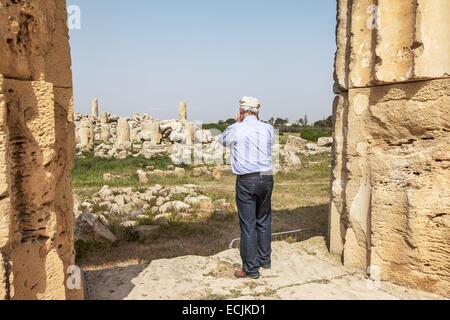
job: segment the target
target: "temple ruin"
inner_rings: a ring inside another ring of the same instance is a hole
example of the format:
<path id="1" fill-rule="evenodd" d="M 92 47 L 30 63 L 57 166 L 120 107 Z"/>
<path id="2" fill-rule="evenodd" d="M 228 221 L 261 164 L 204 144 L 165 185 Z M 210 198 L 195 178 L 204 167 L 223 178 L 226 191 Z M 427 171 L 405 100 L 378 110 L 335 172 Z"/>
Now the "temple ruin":
<path id="1" fill-rule="evenodd" d="M 92 113 L 88 115 L 78 113 L 74 113 L 76 156 L 81 157 L 92 154 L 94 157 L 123 159 L 130 156 L 150 158 L 160 155 L 177 155 L 181 145 L 192 146 L 197 143 L 205 154 L 217 153 L 214 136 L 212 131 L 203 129 L 202 125 L 187 120 L 187 105 L 184 101 L 179 104 L 179 119 L 158 120 L 147 114 L 134 113 L 131 117 L 121 117 L 104 111 L 99 118 L 99 108 L 98 99 L 94 98 L 92 105 Z M 195 151 L 191 150 L 191 155 Z"/>
<path id="2" fill-rule="evenodd" d="M 400 0 L 396 1 L 378 0 L 338 0 L 337 52 L 335 64 L 336 96 L 334 107 L 335 135 L 331 213 L 330 218 L 330 248 L 333 253 L 342 254 L 344 265 L 358 268 L 384 280 L 449 296 L 450 292 L 450 62 L 450 2 L 446 0 Z"/>
<path id="3" fill-rule="evenodd" d="M 91 115 L 93 119 L 98 119 L 99 115 L 99 103 L 98 98 L 94 98 L 92 101 L 91 108 Z"/>
<path id="4" fill-rule="evenodd" d="M 42 0 L 12 1 L 0 0 L 0 192 L 0 299 L 79 299 L 83 297 L 83 288 L 76 288 L 77 278 L 73 285 L 65 285 L 77 276 L 74 258 L 74 238 L 73 197 L 71 187 L 71 173 L 75 142 L 72 103 L 72 85 L 71 60 L 68 35 L 66 6 L 64 0 Z"/>
<path id="5" fill-rule="evenodd" d="M 188 117 L 187 112 L 187 103 L 183 101 L 179 103 L 179 111 L 180 117 L 179 115 L 179 120 L 183 122 L 186 122 Z"/>
<path id="6" fill-rule="evenodd" d="M 338 11 L 335 100 L 334 107 L 335 134 L 330 221 L 330 250 L 341 255 L 346 266 L 355 267 L 383 280 L 450 296 L 450 21 L 450 2 L 446 0 L 338 0 Z M 71 63 L 65 0 L 0 0 L 0 300 L 39 299 L 83 299 L 83 288 L 72 284 L 78 283 L 75 265 L 73 197 L 71 187 L 71 170 L 76 147 L 73 105 Z M 93 100 L 91 121 L 80 121 L 78 143 L 93 151 L 96 133 L 106 142 L 116 136 L 114 144 L 125 156 L 137 132 L 126 119 L 112 121 L 107 113 L 102 113 L 99 120 L 98 100 Z M 172 125 L 143 119 L 145 129 L 141 138 L 151 147 L 168 138 L 160 135 L 170 128 L 173 141 L 187 140 Z M 187 104 L 181 102 L 179 123 L 187 124 Z M 192 126 L 188 126 L 188 141 L 196 138 Z"/>

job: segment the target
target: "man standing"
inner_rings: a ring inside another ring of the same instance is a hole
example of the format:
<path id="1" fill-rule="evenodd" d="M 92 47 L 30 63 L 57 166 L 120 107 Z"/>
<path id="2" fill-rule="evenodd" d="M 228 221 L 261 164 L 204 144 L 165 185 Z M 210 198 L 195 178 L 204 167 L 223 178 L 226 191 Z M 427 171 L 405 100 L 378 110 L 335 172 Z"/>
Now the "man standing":
<path id="1" fill-rule="evenodd" d="M 236 201 L 239 214 L 241 231 L 241 256 L 243 263 L 243 268 L 235 273 L 236 278 L 247 278 L 258 279 L 260 275 L 260 268 L 271 269 L 271 257 L 272 211 L 271 200 L 274 183 L 273 174 L 272 151 L 274 136 L 274 130 L 272 126 L 259 120 L 260 103 L 256 98 L 244 97 L 240 102 L 240 110 L 236 117 L 237 123 L 231 126 L 219 137 L 218 142 L 231 149 L 231 162 L 233 173 L 237 176 L 236 189 Z"/>

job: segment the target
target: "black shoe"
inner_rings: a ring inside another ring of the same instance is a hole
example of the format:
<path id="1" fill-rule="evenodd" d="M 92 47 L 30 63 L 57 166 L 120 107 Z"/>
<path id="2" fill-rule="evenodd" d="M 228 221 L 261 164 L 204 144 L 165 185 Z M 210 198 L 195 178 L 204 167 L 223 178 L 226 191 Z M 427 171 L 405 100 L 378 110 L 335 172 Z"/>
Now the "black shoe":
<path id="1" fill-rule="evenodd" d="M 267 270 L 271 269 L 271 265 L 267 265 L 265 266 L 261 266 L 261 268 Z"/>

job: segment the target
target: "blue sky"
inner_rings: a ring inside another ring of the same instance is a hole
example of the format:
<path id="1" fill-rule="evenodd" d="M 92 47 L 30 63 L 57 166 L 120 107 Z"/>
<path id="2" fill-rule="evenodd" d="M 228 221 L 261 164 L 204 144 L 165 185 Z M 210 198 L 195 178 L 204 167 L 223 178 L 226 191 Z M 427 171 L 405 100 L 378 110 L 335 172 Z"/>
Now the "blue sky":
<path id="1" fill-rule="evenodd" d="M 148 113 L 159 119 L 177 118 L 178 102 L 184 99 L 189 103 L 189 120 L 208 122 L 233 117 L 237 111 L 239 99 L 243 96 L 255 96 L 263 102 L 262 117 L 267 119 L 273 116 L 295 120 L 308 114 L 310 120 L 319 120 L 331 114 L 333 94 L 332 89 L 333 61 L 335 49 L 335 0 L 137 0 L 131 1 L 83 0 L 69 0 L 67 4 L 78 5 L 81 9 L 81 30 L 71 30 L 71 38 L 76 112 L 90 113 L 90 102 L 95 95 L 99 97 L 101 111 L 107 111 L 126 116 L 135 112 Z"/>

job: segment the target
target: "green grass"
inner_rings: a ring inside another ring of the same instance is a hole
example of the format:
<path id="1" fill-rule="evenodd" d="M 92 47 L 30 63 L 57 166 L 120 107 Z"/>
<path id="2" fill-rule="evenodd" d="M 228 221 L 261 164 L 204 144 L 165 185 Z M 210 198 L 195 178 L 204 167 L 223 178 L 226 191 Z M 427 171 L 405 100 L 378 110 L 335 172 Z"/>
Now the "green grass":
<path id="1" fill-rule="evenodd" d="M 126 227 L 122 226 L 118 220 L 113 220 L 110 224 L 109 228 L 114 235 L 120 240 L 133 241 L 137 241 L 137 236 L 132 230 L 133 228 Z"/>
<path id="2" fill-rule="evenodd" d="M 317 142 L 319 138 L 324 137 L 331 137 L 332 135 L 332 131 L 331 129 L 321 128 L 305 128 L 301 133 L 301 137 L 306 140 L 313 142 Z"/>
<path id="3" fill-rule="evenodd" d="M 146 226 L 153 225 L 153 215 L 148 215 L 147 217 L 143 218 L 139 218 L 137 221 L 138 225 L 144 226 L 144 225 Z"/>
<path id="4" fill-rule="evenodd" d="M 161 226 L 148 243 L 136 242 L 136 237 L 131 228 L 125 228 L 117 221 L 112 222 L 111 229 L 119 238 L 118 243 L 109 246 L 95 243 L 77 243 L 77 260 L 80 265 L 96 268 L 105 265 L 114 265 L 118 263 L 148 263 L 154 259 L 169 258 L 185 255 L 212 255 L 227 249 L 229 242 L 240 234 L 235 202 L 235 178 L 231 175 L 225 175 L 221 181 L 205 177 L 196 178 L 189 176 L 183 178 L 171 177 L 150 177 L 149 186 L 156 184 L 171 186 L 187 184 L 195 184 L 200 187 L 201 193 L 215 200 L 224 199 L 231 204 L 229 218 L 224 221 L 193 215 L 192 220 L 180 221 L 175 214 L 166 226 Z M 327 226 L 329 191 L 329 184 L 331 156 L 326 154 L 301 157 L 304 169 L 286 174 L 279 174 L 275 177 L 276 181 L 273 198 L 274 218 L 274 232 L 290 230 L 294 228 L 312 228 L 325 233 Z M 139 158 L 129 158 L 124 160 L 87 158 L 77 160 L 74 171 L 75 192 L 82 199 L 89 199 L 105 184 L 111 187 L 131 187 L 137 190 L 145 191 L 148 186 L 138 185 L 136 170 L 152 166 L 164 170 L 171 164 L 168 158 L 150 160 Z M 131 175 L 123 180 L 103 182 L 103 173 L 111 173 L 117 175 Z M 153 215 L 149 209 L 141 219 L 136 222 L 141 225 L 153 225 Z M 183 200 L 185 195 L 174 195 L 172 200 Z M 94 211 L 104 211 L 102 207 L 96 206 Z M 188 174 L 192 168 L 186 167 Z"/>
<path id="5" fill-rule="evenodd" d="M 211 130 L 215 129 L 221 132 L 222 134 L 229 126 L 229 124 L 223 123 L 225 124 L 211 123 L 209 124 L 203 124 L 202 129 L 207 130 Z"/>
<path id="6" fill-rule="evenodd" d="M 216 182 L 213 177 L 192 177 L 192 168 L 185 166 L 186 172 L 186 177 L 168 176 L 161 177 L 153 176 L 149 176 L 150 181 L 148 185 L 143 185 L 139 183 L 136 171 L 140 169 L 146 171 L 147 166 L 154 166 L 155 169 L 166 170 L 169 165 L 172 165 L 170 158 L 161 156 L 153 159 L 137 158 L 130 157 L 124 160 L 95 158 L 92 156 L 80 159 L 76 159 L 73 172 L 73 186 L 76 194 L 82 198 L 90 198 L 96 192 L 105 185 L 114 188 L 131 187 L 135 190 L 144 192 L 148 186 L 158 184 L 165 186 L 175 186 L 187 184 L 207 184 Z M 110 173 L 113 175 L 121 176 L 122 178 L 111 181 L 102 180 L 105 173 Z M 173 200 L 185 200 L 180 197 Z"/>
<path id="7" fill-rule="evenodd" d="M 320 154 L 316 155 L 301 155 L 299 156 L 302 162 L 304 169 L 297 171 L 293 171 L 286 174 L 279 174 L 275 176 L 276 182 L 278 183 L 282 182 L 297 181 L 314 181 L 329 180 L 330 175 L 331 171 L 330 165 L 331 161 L 331 156 L 328 154 Z M 313 166 L 309 163 L 318 163 Z"/>
<path id="8" fill-rule="evenodd" d="M 146 159 L 143 157 L 129 157 L 122 160 L 112 159 L 95 158 L 91 155 L 85 158 L 77 158 L 74 164 L 73 175 L 73 184 L 74 188 L 100 187 L 107 184 L 111 187 L 122 186 L 126 186 L 138 188 L 139 184 L 136 172 L 137 170 L 141 169 L 145 170 L 147 166 L 153 166 L 157 169 L 166 170 L 167 166 L 171 165 L 171 161 L 169 157 L 163 156 L 156 157 L 152 159 Z M 124 178 L 106 182 L 103 179 L 103 174 L 110 173 L 114 175 L 119 175 Z"/>
<path id="9" fill-rule="evenodd" d="M 171 196 L 170 200 L 173 201 L 179 201 L 183 202 L 185 199 L 187 195 L 188 194 L 175 194 Z"/>
<path id="10" fill-rule="evenodd" d="M 299 132 L 281 132 L 280 135 L 280 144 L 285 145 L 289 136 L 301 137 L 301 138 L 306 140 L 312 143 L 316 143 L 320 137 L 331 137 L 333 133 L 332 129 L 326 128 L 319 128 L 313 127 L 311 128 L 304 128 Z"/>

